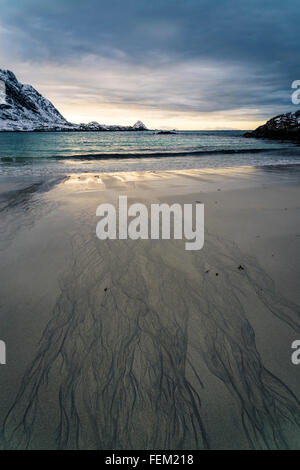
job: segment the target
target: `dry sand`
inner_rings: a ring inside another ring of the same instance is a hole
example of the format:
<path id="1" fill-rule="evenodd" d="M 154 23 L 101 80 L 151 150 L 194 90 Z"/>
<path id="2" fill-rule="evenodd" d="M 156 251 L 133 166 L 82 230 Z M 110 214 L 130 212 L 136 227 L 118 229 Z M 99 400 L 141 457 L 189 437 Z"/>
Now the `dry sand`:
<path id="1" fill-rule="evenodd" d="M 7 365 L 0 367 L 0 405 L 1 443 L 4 448 L 57 449 L 271 449 L 300 448 L 300 367 L 291 363 L 291 343 L 300 337 L 299 307 L 300 251 L 300 177 L 295 171 L 250 168 L 71 176 L 59 182 L 26 182 L 26 190 L 20 188 L 20 182 L 3 186 L 1 198 L 0 260 L 0 337 L 7 345 Z M 116 202 L 119 195 L 127 195 L 132 202 L 203 202 L 205 206 L 205 244 L 201 251 L 185 252 L 184 241 L 117 240 L 99 241 L 96 237 L 96 207 L 103 202 Z"/>

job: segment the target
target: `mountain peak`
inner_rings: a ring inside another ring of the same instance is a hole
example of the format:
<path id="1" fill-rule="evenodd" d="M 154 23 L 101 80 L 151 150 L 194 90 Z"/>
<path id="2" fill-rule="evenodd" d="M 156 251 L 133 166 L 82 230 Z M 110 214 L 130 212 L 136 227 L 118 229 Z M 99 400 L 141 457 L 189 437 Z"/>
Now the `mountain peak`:
<path id="1" fill-rule="evenodd" d="M 9 80 L 16 82 L 17 82 L 17 79 L 15 75 L 12 71 L 3 69 L 0 69 L 0 80 L 4 81 Z"/>
<path id="2" fill-rule="evenodd" d="M 147 128 L 143 122 L 139 120 L 133 125 L 133 129 L 136 130 L 147 130 Z"/>

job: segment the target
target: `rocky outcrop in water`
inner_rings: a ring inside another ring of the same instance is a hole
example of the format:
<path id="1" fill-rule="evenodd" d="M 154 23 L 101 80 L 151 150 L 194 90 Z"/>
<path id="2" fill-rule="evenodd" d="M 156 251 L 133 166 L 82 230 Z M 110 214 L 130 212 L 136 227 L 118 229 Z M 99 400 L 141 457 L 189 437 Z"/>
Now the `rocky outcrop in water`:
<path id="1" fill-rule="evenodd" d="M 158 131 L 157 134 L 158 135 L 172 135 L 177 133 L 175 131 L 161 130 L 162 131 Z"/>
<path id="2" fill-rule="evenodd" d="M 100 124 L 96 122 L 92 122 L 88 124 L 76 124 L 68 122 L 60 113 L 49 100 L 45 98 L 36 90 L 32 86 L 21 84 L 12 71 L 0 69 L 0 131 L 84 131 L 142 131 L 147 130 L 146 126 L 139 120 L 132 126 L 109 126 Z"/>
<path id="3" fill-rule="evenodd" d="M 264 138 L 272 139 L 289 140 L 300 142 L 300 109 L 294 113 L 288 113 L 277 116 L 271 119 L 265 124 L 259 127 L 255 130 L 251 132 L 244 134 L 245 137 Z"/>

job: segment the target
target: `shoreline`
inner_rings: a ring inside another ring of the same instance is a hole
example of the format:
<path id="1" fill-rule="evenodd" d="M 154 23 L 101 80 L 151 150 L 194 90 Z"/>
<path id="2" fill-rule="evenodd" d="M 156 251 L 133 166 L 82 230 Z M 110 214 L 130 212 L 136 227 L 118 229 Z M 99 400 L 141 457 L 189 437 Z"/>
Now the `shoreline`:
<path id="1" fill-rule="evenodd" d="M 13 195 L 14 191 L 25 191 L 30 190 L 31 186 L 35 186 L 43 191 L 47 191 L 56 185 L 64 181 L 72 179 L 82 180 L 86 179 L 90 182 L 98 182 L 94 189 L 99 189 L 99 184 L 102 179 L 116 178 L 133 182 L 146 179 L 150 180 L 190 178 L 194 179 L 199 177 L 202 185 L 205 182 L 210 183 L 206 176 L 210 177 L 212 185 L 217 184 L 218 180 L 213 180 L 214 177 L 222 178 L 225 185 L 227 178 L 230 185 L 236 182 L 238 187 L 243 186 L 247 180 L 254 186 L 267 184 L 276 184 L 284 182 L 287 178 L 289 183 L 298 183 L 300 175 L 300 163 L 293 163 L 289 164 L 281 163 L 283 164 L 233 166 L 217 167 L 156 170 L 136 170 L 130 171 L 127 169 L 115 171 L 79 171 L 75 173 L 66 171 L 55 176 L 43 175 L 15 175 L 0 174 L 1 187 L 0 194 L 0 200 L 4 199 L 8 196 Z M 182 181 L 183 186 L 187 183 L 187 179 Z M 208 188 L 202 186 L 201 191 Z"/>

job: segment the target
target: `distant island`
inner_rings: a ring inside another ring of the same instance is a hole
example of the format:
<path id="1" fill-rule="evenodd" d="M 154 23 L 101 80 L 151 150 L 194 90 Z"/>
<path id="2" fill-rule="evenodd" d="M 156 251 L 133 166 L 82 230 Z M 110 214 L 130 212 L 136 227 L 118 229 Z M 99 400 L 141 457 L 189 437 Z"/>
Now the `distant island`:
<path id="1" fill-rule="evenodd" d="M 157 132 L 157 135 L 171 135 L 176 134 L 176 131 L 162 130 L 161 130 Z"/>
<path id="2" fill-rule="evenodd" d="M 44 98 L 36 89 L 29 85 L 20 84 L 13 72 L 0 69 L 0 79 L 5 85 L 5 94 L 0 103 L 0 132 L 46 132 L 61 131 L 65 132 L 84 131 L 88 132 L 103 131 L 148 131 L 147 127 L 139 120 L 132 126 L 110 125 L 104 125 L 97 122 L 92 122 L 88 124 L 76 124 L 68 122 L 48 99 Z"/>
<path id="3" fill-rule="evenodd" d="M 255 130 L 244 134 L 245 137 L 254 138 L 263 138 L 284 140 L 288 140 L 296 142 L 300 142 L 300 110 L 293 113 L 286 113 L 275 117 L 267 121 L 267 123 L 259 127 Z"/>

